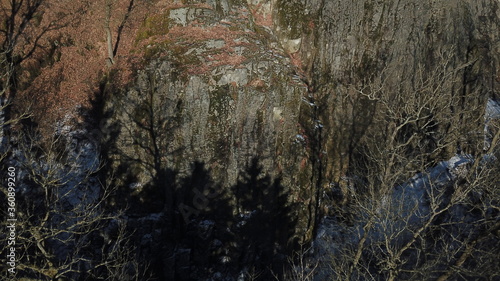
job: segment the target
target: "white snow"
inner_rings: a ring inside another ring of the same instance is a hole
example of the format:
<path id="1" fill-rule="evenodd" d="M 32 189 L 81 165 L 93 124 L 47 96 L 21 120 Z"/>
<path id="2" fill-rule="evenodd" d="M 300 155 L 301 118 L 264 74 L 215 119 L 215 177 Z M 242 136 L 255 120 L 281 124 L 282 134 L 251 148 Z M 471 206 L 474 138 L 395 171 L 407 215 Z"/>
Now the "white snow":
<path id="1" fill-rule="evenodd" d="M 316 106 L 316 104 L 312 102 L 311 102 L 304 97 L 302 97 L 302 101 L 308 104 L 309 106 L 314 107 Z"/>
<path id="2" fill-rule="evenodd" d="M 304 136 L 300 135 L 302 134 L 297 134 L 295 137 L 295 142 L 299 144 L 301 144 L 305 143 L 305 139 Z"/>
<path id="3" fill-rule="evenodd" d="M 485 151 L 489 149 L 491 144 L 493 133 L 491 132 L 490 125 L 491 120 L 500 118 L 500 105 L 499 101 L 494 100 L 489 98 L 486 106 L 485 113 L 484 119 L 485 117 L 484 136 L 484 148 L 483 148 Z"/>
<path id="4" fill-rule="evenodd" d="M 500 105 L 499 101 L 494 100 L 490 98 L 491 99 L 488 99 L 485 112 L 485 118 L 486 122 L 487 122 L 492 119 L 496 119 L 500 118 Z"/>

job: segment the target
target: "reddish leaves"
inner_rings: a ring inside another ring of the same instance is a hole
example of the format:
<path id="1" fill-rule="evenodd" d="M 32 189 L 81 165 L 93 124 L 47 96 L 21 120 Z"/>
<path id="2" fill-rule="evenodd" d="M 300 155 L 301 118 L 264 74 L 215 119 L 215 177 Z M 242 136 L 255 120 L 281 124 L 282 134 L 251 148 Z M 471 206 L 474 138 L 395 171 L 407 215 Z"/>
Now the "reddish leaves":
<path id="1" fill-rule="evenodd" d="M 37 43 L 40 47 L 27 59 L 22 64 L 23 72 L 19 78 L 26 86 L 19 93 L 16 103 L 21 109 L 31 106 L 35 120 L 46 134 L 50 134 L 56 121 L 69 117 L 77 117 L 76 108 L 86 106 L 90 98 L 99 92 L 99 82 L 107 71 L 106 64 L 107 52 L 104 27 L 105 0 L 76 2 L 52 0 L 46 0 L 41 8 L 37 21 L 33 21 L 27 34 L 39 34 L 48 26 L 53 27 L 44 34 Z M 121 39 L 117 48 L 115 69 L 119 70 L 117 85 L 124 85 L 131 80 L 132 66 L 128 58 L 129 53 L 132 48 L 136 32 L 146 12 L 146 7 L 143 1 L 137 1 L 124 23 L 124 19 L 130 5 L 130 0 L 113 0 L 110 24 L 113 38 L 115 44 L 118 33 L 118 27 L 123 24 L 121 32 Z M 27 47 L 16 51 L 25 53 Z"/>
<path id="2" fill-rule="evenodd" d="M 179 63 L 184 70 L 186 75 L 196 75 L 206 73 L 219 66 L 226 65 L 240 68 L 246 59 L 242 54 L 237 52 L 237 47 L 249 45 L 242 39 L 245 36 L 253 36 L 253 32 L 245 32 L 233 26 L 231 22 L 224 20 L 213 25 L 203 24 L 196 20 L 191 22 L 186 26 L 175 25 L 168 29 L 158 30 L 142 30 L 139 34 L 153 34 L 148 38 L 140 38 L 138 45 L 138 53 L 142 53 L 145 58 L 151 57 L 160 57 L 169 54 L 173 56 L 173 59 L 177 59 Z M 168 18 L 168 11 L 160 15 L 154 15 L 150 17 Z"/>

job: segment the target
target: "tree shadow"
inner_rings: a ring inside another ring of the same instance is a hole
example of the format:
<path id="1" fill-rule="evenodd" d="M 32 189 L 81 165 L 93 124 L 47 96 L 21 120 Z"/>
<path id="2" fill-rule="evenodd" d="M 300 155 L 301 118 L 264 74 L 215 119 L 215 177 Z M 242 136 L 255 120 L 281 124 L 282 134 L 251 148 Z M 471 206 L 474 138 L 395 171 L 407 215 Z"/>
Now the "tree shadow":
<path id="1" fill-rule="evenodd" d="M 105 208 L 112 210 L 126 209 L 128 229 L 132 234 L 132 243 L 137 249 L 137 255 L 149 263 L 154 280 L 200 280 L 210 278 L 235 278 L 243 274 L 258 280 L 272 280 L 276 277 L 283 278 L 284 270 L 288 264 L 288 256 L 298 249 L 298 241 L 293 239 L 296 235 L 298 212 L 289 197 L 287 188 L 283 185 L 280 177 L 272 178 L 262 167 L 259 158 L 250 156 L 248 165 L 240 171 L 237 182 L 232 185 L 219 180 L 204 162 L 195 161 L 188 164 L 188 150 L 175 144 L 179 136 L 182 119 L 178 116 L 182 107 L 176 100 L 168 96 L 154 74 L 144 80 L 145 85 L 134 87 L 125 92 L 113 88 L 108 83 L 113 77 L 104 78 L 100 86 L 101 95 L 91 101 L 92 106 L 84 117 L 91 126 L 88 136 L 99 146 L 105 163 L 100 180 L 117 189 Z M 191 165 L 187 171 L 177 167 Z"/>
<path id="2" fill-rule="evenodd" d="M 117 187 L 117 195 L 110 199 L 109 204 L 120 209 L 127 208 L 130 212 L 146 214 L 163 211 L 165 204 L 172 205 L 174 202 L 168 202 L 174 193 L 173 181 L 177 172 L 170 167 L 174 157 L 179 156 L 183 150 L 182 146 L 171 145 L 180 126 L 178 115 L 180 106 L 174 99 L 170 99 L 162 90 L 163 85 L 157 82 L 157 77 L 153 75 L 146 78 L 145 85 L 133 87 L 125 91 L 116 88 L 111 82 L 115 78 L 112 71 L 108 76 L 103 77 L 98 92 L 90 102 L 91 106 L 82 110 L 88 132 L 87 137 L 100 147 L 101 156 L 105 164 L 102 173 L 102 180 L 108 186 Z"/>
<path id="3" fill-rule="evenodd" d="M 298 247 L 297 242 L 293 240 L 297 220 L 294 216 L 294 206 L 289 203 L 287 190 L 281 183 L 280 178 L 272 179 L 261 167 L 257 158 L 253 158 L 249 166 L 240 172 L 240 180 L 230 188 L 225 188 L 213 178 L 209 169 L 201 162 L 192 163 L 190 174 L 179 178 L 176 182 L 173 201 L 175 205 L 166 208 L 174 207 L 175 211 L 171 217 L 172 223 L 165 229 L 162 259 L 164 268 L 156 268 L 163 271 L 163 277 L 169 280 L 200 280 L 217 276 L 221 278 L 233 278 L 242 274 L 260 280 L 270 280 L 283 277 L 283 271 L 288 265 L 288 257 Z"/>
<path id="4" fill-rule="evenodd" d="M 256 280 L 271 280 L 274 276 L 283 277 L 283 269 L 286 264 L 287 258 L 298 246 L 296 241 L 292 240 L 294 235 L 297 222 L 297 218 L 293 217 L 295 206 L 289 202 L 288 191 L 281 183 L 281 178 L 272 179 L 268 174 L 264 172 L 258 158 L 254 157 L 244 171 L 241 171 L 238 182 L 232 189 L 235 199 L 236 214 L 234 230 L 237 235 L 237 240 L 240 245 L 239 263 L 245 266 L 255 273 Z"/>

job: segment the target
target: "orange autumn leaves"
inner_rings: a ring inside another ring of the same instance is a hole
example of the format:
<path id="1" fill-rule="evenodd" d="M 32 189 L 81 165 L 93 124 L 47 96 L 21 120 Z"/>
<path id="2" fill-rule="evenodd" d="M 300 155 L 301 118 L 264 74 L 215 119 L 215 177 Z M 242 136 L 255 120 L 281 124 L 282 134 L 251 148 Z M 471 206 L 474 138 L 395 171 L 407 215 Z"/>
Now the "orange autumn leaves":
<path id="1" fill-rule="evenodd" d="M 253 16 L 256 23 L 270 25 L 270 19 L 256 18 L 256 13 L 261 7 L 257 5 L 237 12 L 232 11 L 224 18 L 211 17 L 207 18 L 199 17 L 183 25 L 170 21 L 170 10 L 187 8 L 203 10 L 208 13 L 217 13 L 209 4 L 184 4 L 180 1 L 169 0 L 164 1 L 110 0 L 89 1 L 41 0 L 44 4 L 39 7 L 36 20 L 29 21 L 29 32 L 36 34 L 43 33 L 36 45 L 36 51 L 22 63 L 18 79 L 21 85 L 16 102 L 20 108 L 31 108 L 36 123 L 46 132 L 50 132 L 59 120 L 79 119 L 78 108 L 90 106 L 90 101 L 102 90 L 100 83 L 113 72 L 111 82 L 115 88 L 122 89 L 132 81 L 136 70 L 141 68 L 150 59 L 168 55 L 176 62 L 184 76 L 204 74 L 218 67 L 240 68 L 248 59 L 248 54 L 255 47 L 248 41 L 255 41 L 255 34 L 252 28 L 248 28 L 249 18 Z M 110 28 L 115 52 L 113 65 L 108 68 L 106 61 L 108 54 L 105 26 L 106 6 L 111 2 Z M 35 44 L 18 48 L 17 52 L 25 52 L 24 49 Z M 47 33 L 42 29 L 51 26 Z"/>
<path id="2" fill-rule="evenodd" d="M 34 118 L 40 129 L 46 133 L 50 133 L 57 121 L 78 118 L 77 108 L 89 106 L 89 102 L 99 90 L 99 84 L 105 73 L 110 70 L 106 68 L 106 39 L 104 30 L 105 0 L 95 1 L 70 1 L 44 0 L 42 5 L 37 9 L 37 17 L 29 21 L 27 31 L 33 34 L 43 34 L 36 43 L 19 45 L 15 51 L 20 54 L 30 47 L 35 47 L 35 51 L 20 65 L 20 69 L 17 79 L 20 83 L 18 94 L 14 102 L 20 110 L 31 109 Z M 117 61 L 116 68 L 123 68 L 132 47 L 136 31 L 140 25 L 147 11 L 147 7 L 144 1 L 118 0 L 112 0 L 112 10 L 110 23 L 115 41 L 118 34 L 118 28 L 125 18 L 129 4 L 133 2 L 133 9 L 126 21 L 120 35 L 121 39 L 116 53 Z M 45 31 L 48 26 L 50 30 Z"/>
<path id="3" fill-rule="evenodd" d="M 203 22 L 203 18 L 199 18 L 188 22 L 185 25 L 177 23 L 169 17 L 170 9 L 166 9 L 157 14 L 149 16 L 142 28 L 139 31 L 136 42 L 137 46 L 136 52 L 140 54 L 145 58 L 155 58 L 170 55 L 172 59 L 176 60 L 183 71 L 185 75 L 195 75 L 207 73 L 217 67 L 225 65 L 236 68 L 241 67 L 247 59 L 241 50 L 251 46 L 246 37 L 255 35 L 251 30 L 244 31 L 238 23 L 234 21 L 225 19 L 213 22 Z M 200 9 L 213 10 L 205 7 L 201 8 L 197 6 L 188 6 L 189 9 Z"/>

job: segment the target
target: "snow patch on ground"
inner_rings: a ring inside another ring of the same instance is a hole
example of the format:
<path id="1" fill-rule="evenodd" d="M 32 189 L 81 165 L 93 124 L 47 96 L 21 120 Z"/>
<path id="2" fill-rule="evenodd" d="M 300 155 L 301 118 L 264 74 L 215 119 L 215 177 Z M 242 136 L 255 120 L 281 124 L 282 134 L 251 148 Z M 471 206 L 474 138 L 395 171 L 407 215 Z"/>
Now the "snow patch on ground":
<path id="1" fill-rule="evenodd" d="M 493 137 L 493 133 L 490 127 L 490 122 L 495 119 L 500 119 L 500 102 L 489 98 L 486 106 L 485 113 L 484 119 L 485 117 L 484 136 L 484 148 L 482 148 L 486 151 L 490 148 Z"/>
<path id="2" fill-rule="evenodd" d="M 496 119 L 500 118 L 500 102 L 493 99 L 489 98 L 491 99 L 488 99 L 485 112 L 485 120 L 488 121 L 492 119 Z"/>

